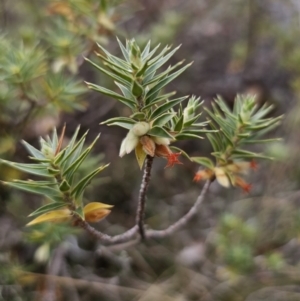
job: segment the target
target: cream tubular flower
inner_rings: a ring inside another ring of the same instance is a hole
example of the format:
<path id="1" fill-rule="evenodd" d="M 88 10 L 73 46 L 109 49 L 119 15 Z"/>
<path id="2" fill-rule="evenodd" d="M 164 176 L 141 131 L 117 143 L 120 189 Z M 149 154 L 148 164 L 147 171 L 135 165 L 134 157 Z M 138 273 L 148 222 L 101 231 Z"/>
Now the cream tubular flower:
<path id="1" fill-rule="evenodd" d="M 230 186 L 230 182 L 228 177 L 225 172 L 223 168 L 218 167 L 217 166 L 214 170 L 216 178 L 219 184 L 225 187 L 229 187 Z"/>
<path id="2" fill-rule="evenodd" d="M 122 157 L 126 154 L 129 154 L 137 145 L 139 141 L 139 137 L 134 134 L 131 129 L 128 133 L 127 135 L 123 140 L 121 144 L 119 155 L 121 157 Z"/>

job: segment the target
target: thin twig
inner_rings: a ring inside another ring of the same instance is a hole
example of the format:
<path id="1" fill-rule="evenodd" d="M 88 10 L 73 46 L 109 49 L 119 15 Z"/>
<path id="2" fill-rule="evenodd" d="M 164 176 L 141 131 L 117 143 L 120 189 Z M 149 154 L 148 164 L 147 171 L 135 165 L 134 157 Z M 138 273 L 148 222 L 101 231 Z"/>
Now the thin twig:
<path id="1" fill-rule="evenodd" d="M 145 162 L 145 164 L 144 171 L 139 193 L 138 206 L 136 216 L 136 223 L 138 226 L 140 235 L 142 240 L 146 239 L 145 238 L 144 219 L 145 215 L 146 195 L 149 186 L 153 161 L 154 158 L 149 155 L 147 155 Z"/>
<path id="2" fill-rule="evenodd" d="M 146 234 L 148 238 L 164 238 L 175 233 L 177 231 L 181 229 L 196 215 L 201 204 L 209 188 L 211 181 L 207 181 L 204 186 L 201 192 L 196 201 L 189 211 L 175 223 L 171 225 L 167 228 L 163 230 L 148 230 Z"/>
<path id="3" fill-rule="evenodd" d="M 74 216 L 75 224 L 76 225 L 84 229 L 98 240 L 106 244 L 116 244 L 130 242 L 129 244 L 123 245 L 124 247 L 133 245 L 139 242 L 141 240 L 137 236 L 138 232 L 141 234 L 138 224 L 122 234 L 111 236 L 103 233 L 90 226 L 87 222 L 83 220 L 78 216 Z M 211 181 L 207 181 L 204 186 L 194 205 L 192 207 L 183 217 L 173 224 L 167 228 L 163 230 L 154 230 L 150 229 L 146 231 L 144 229 L 144 221 L 142 218 L 141 221 L 144 232 L 144 237 L 158 239 L 164 238 L 175 233 L 177 231 L 183 228 L 197 213 L 208 191 Z M 148 185 L 149 185 L 151 166 L 152 166 L 152 162 L 147 164 L 144 170 L 149 169 L 147 173 L 145 170 L 142 185 L 144 182 L 145 174 L 149 173 Z M 144 202 L 147 188 L 144 190 Z M 143 211 L 137 216 L 142 217 Z"/>
<path id="4" fill-rule="evenodd" d="M 76 215 L 76 217 L 74 214 L 74 224 L 84 229 L 91 235 L 103 243 L 108 244 L 116 244 L 130 241 L 130 240 L 134 239 L 138 231 L 138 226 L 136 225 L 130 229 L 123 233 L 118 235 L 112 236 L 108 235 L 97 230 L 91 226 L 85 221 L 80 218 L 80 217 Z"/>
<path id="5" fill-rule="evenodd" d="M 108 246 L 104 247 L 107 249 L 112 252 L 118 252 L 120 251 L 129 249 L 129 248 L 134 246 L 138 244 L 141 240 L 140 241 L 140 237 L 137 237 L 137 238 L 130 240 L 126 242 L 115 244 Z"/>

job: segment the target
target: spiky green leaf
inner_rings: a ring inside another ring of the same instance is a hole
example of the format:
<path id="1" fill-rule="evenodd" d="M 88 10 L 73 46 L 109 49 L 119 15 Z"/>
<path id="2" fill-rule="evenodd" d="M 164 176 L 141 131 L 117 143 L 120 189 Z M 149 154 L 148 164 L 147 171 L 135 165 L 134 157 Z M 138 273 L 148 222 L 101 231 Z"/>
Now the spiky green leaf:
<path id="1" fill-rule="evenodd" d="M 191 161 L 192 161 L 199 164 L 204 166 L 210 169 L 213 169 L 214 167 L 214 163 L 209 158 L 205 157 L 191 157 Z"/>
<path id="2" fill-rule="evenodd" d="M 102 87 L 91 83 L 88 83 L 86 82 L 89 88 L 99 92 L 103 94 L 114 98 L 121 102 L 132 109 L 133 109 L 136 107 L 136 103 L 131 99 L 125 97 L 113 91 Z"/>
<path id="3" fill-rule="evenodd" d="M 150 131 L 148 131 L 147 135 L 160 137 L 165 138 L 173 139 L 174 137 L 170 134 L 163 128 L 158 126 L 153 126 L 155 127 L 152 127 Z"/>
<path id="4" fill-rule="evenodd" d="M 185 97 L 182 97 L 169 101 L 162 105 L 157 107 L 152 113 L 150 117 L 151 121 L 152 120 L 156 118 L 164 113 L 168 111 L 176 105 L 180 103 L 185 100 L 188 96 L 183 96 Z"/>
<path id="5" fill-rule="evenodd" d="M 32 212 L 29 216 L 29 217 L 37 215 L 43 214 L 50 211 L 59 209 L 67 206 L 66 202 L 55 202 L 53 203 L 47 204 L 43 206 Z"/>
<path id="6" fill-rule="evenodd" d="M 59 190 L 43 185 L 39 186 L 40 185 L 33 185 L 33 183 L 31 183 L 24 181 L 14 180 L 16 181 L 10 182 L 2 182 L 6 185 L 11 187 L 36 194 L 39 194 L 47 197 L 53 200 L 54 201 L 59 202 L 63 201 L 63 199 L 62 195 Z"/>
<path id="7" fill-rule="evenodd" d="M 46 177 L 53 177 L 49 173 L 46 166 L 39 164 L 26 164 L 22 163 L 12 162 L 5 160 L 0 160 L 0 162 L 7 165 L 24 172 L 35 175 Z"/>
<path id="8" fill-rule="evenodd" d="M 98 168 L 90 173 L 79 182 L 77 184 L 72 190 L 71 193 L 76 199 L 82 195 L 85 189 L 90 183 L 95 176 L 109 166 L 109 164 L 108 164 Z"/>
<path id="9" fill-rule="evenodd" d="M 154 120 L 152 124 L 154 126 L 159 126 L 161 127 L 168 123 L 173 117 L 174 117 L 175 113 L 165 113 L 159 116 L 155 119 Z"/>

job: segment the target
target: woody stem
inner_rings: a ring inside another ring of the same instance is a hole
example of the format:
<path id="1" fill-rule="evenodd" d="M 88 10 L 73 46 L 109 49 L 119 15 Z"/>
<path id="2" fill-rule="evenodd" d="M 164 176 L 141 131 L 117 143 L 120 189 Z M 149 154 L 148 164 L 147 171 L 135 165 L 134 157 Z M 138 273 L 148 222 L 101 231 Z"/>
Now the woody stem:
<path id="1" fill-rule="evenodd" d="M 177 231 L 183 228 L 192 218 L 196 216 L 201 205 L 208 191 L 209 187 L 211 183 L 211 180 L 208 180 L 205 184 L 201 192 L 193 206 L 190 209 L 187 213 L 173 224 L 171 225 L 167 228 L 163 230 L 151 230 L 151 229 L 147 231 L 147 237 L 156 239 L 163 238 L 164 238 L 173 234 Z"/>
<path id="2" fill-rule="evenodd" d="M 154 158 L 149 155 L 147 155 L 145 162 L 145 164 L 144 171 L 139 193 L 138 206 L 136 216 L 136 223 L 139 229 L 139 232 L 142 240 L 146 239 L 145 238 L 144 219 L 145 215 L 146 195 L 149 186 L 153 161 Z"/>

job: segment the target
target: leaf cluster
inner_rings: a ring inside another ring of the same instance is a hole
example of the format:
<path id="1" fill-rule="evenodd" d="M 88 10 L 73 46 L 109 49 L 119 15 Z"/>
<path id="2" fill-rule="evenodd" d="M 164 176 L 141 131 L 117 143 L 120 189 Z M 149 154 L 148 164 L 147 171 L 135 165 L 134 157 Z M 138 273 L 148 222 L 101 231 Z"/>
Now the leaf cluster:
<path id="1" fill-rule="evenodd" d="M 38 113 L 40 114 L 50 112 L 70 111 L 77 109 L 83 110 L 85 105 L 80 101 L 80 97 L 86 92 L 86 88 L 77 80 L 72 76 L 67 77 L 61 74 L 55 74 L 51 71 L 49 58 L 44 47 L 37 45 L 26 45 L 23 43 L 16 43 L 7 38 L 5 40 L 7 47 L 3 47 L 3 51 L 0 57 L 0 77 L 1 81 L 0 86 L 1 90 L 0 95 L 0 121 L 8 127 L 17 125 L 26 121 L 28 116 Z"/>
<path id="2" fill-rule="evenodd" d="M 52 66 L 56 73 L 67 68 L 73 74 L 78 73 L 78 60 L 80 60 L 83 53 L 87 55 L 93 51 L 95 41 L 106 42 L 106 36 L 115 30 L 115 23 L 112 21 L 115 11 L 113 6 L 117 4 L 106 0 L 99 1 L 91 0 L 69 0 L 50 3 L 46 8 L 46 12 L 49 22 L 52 26 L 48 28 L 44 37 L 45 42 L 50 46 L 51 55 L 53 59 Z"/>
<path id="3" fill-rule="evenodd" d="M 201 134 L 205 133 L 213 148 L 212 154 L 216 159 L 216 164 L 208 158 L 195 156 L 192 160 L 213 170 L 215 166 L 224 166 L 239 160 L 245 160 L 259 158 L 267 158 L 263 155 L 258 153 L 245 150 L 244 145 L 274 141 L 261 139 L 264 134 L 270 131 L 278 125 L 283 117 L 270 118 L 266 117 L 274 107 L 266 104 L 261 107 L 256 104 L 255 97 L 249 96 L 237 96 L 232 111 L 219 96 L 212 104 L 212 109 L 205 109 L 209 119 L 205 122 L 196 122 L 202 113 L 198 112 L 202 102 L 194 96 L 190 98 L 187 104 L 183 106 L 186 97 L 173 98 L 174 92 L 162 94 L 163 89 L 189 67 L 190 63 L 181 67 L 183 61 L 170 66 L 161 72 L 161 67 L 168 62 L 179 48 L 171 49 L 168 45 L 159 52 L 159 45 L 151 49 L 150 40 L 142 51 L 135 40 L 127 40 L 125 45 L 118 39 L 123 58 L 116 57 L 99 44 L 100 51 L 97 55 L 102 62 L 102 66 L 86 58 L 97 70 L 113 79 L 120 93 L 92 83 L 87 83 L 88 87 L 96 91 L 116 99 L 131 109 L 132 113 L 129 117 L 117 117 L 106 120 L 102 124 L 119 126 L 128 129 L 129 133 L 121 145 L 120 156 L 129 152 L 134 148 L 138 151 L 137 160 L 140 166 L 146 153 L 151 155 L 155 154 L 148 140 L 146 147 L 144 141 L 137 139 L 145 135 L 151 138 L 157 144 L 156 138 L 161 139 L 168 139 L 163 144 L 168 145 L 170 141 L 194 138 L 202 138 Z M 147 129 L 142 131 L 135 131 L 141 124 Z M 207 124 L 211 125 L 210 130 L 204 129 Z"/>
<path id="4" fill-rule="evenodd" d="M 23 140 L 23 144 L 31 155 L 30 159 L 35 163 L 26 164 L 13 162 L 5 160 L 1 160 L 2 163 L 32 175 L 44 178 L 44 180 L 15 180 L 11 182 L 4 182 L 5 185 L 29 192 L 42 195 L 48 198 L 50 202 L 34 211 L 30 216 L 40 215 L 34 221 L 34 223 L 50 220 L 66 220 L 70 219 L 72 214 L 78 214 L 83 220 L 88 213 L 101 209 L 105 209 L 102 213 L 110 213 L 105 210 L 111 206 L 99 203 L 91 203 L 83 207 L 83 195 L 90 182 L 102 171 L 109 165 L 102 165 L 82 176 L 79 180 L 76 175 L 90 153 L 93 147 L 99 138 L 99 134 L 88 147 L 84 148 L 87 132 L 83 134 L 77 142 L 78 133 L 80 128 L 78 127 L 74 133 L 70 141 L 66 147 L 62 148 L 64 130 L 59 140 L 55 129 L 51 138 L 47 135 L 46 139 L 40 138 L 41 149 L 39 150 Z"/>
<path id="5" fill-rule="evenodd" d="M 195 135 L 195 132 L 199 133 L 206 123 L 196 123 L 201 114 L 196 114 L 196 110 L 202 103 L 199 99 L 193 96 L 189 100 L 187 106 L 183 107 L 183 103 L 189 96 L 174 98 L 176 92 L 162 93 L 163 89 L 175 79 L 191 65 L 191 63 L 182 67 L 183 61 L 177 63 L 160 72 L 161 67 L 169 61 L 179 48 L 179 46 L 172 50 L 170 46 L 166 46 L 159 52 L 159 44 L 152 49 L 149 41 L 142 51 L 135 40 L 127 40 L 125 45 L 118 39 L 119 45 L 124 58 L 122 59 L 109 53 L 105 48 L 98 44 L 101 53 L 96 53 L 102 62 L 102 66 L 88 59 L 85 59 L 94 66 L 97 70 L 113 79 L 120 92 L 118 93 L 114 91 L 92 83 L 87 83 L 88 87 L 96 91 L 111 97 L 122 103 L 131 109 L 132 113 L 130 117 L 117 117 L 101 122 L 110 126 L 114 125 L 122 127 L 130 130 L 137 122 L 146 122 L 151 126 L 146 135 L 171 139 L 176 139 L 199 138 L 199 135 Z"/>
<path id="6" fill-rule="evenodd" d="M 88 56 L 93 50 L 96 41 L 106 43 L 106 37 L 116 28 L 113 21 L 118 1 L 97 0 L 68 0 L 66 1 L 47 1 L 41 5 L 38 14 L 38 26 L 36 26 L 37 19 L 33 17 L 26 24 L 19 24 L 17 33 L 9 26 L 6 33 L 0 36 L 0 123 L 4 132 L 13 135 L 19 135 L 21 131 L 26 125 L 47 115 L 56 115 L 63 111 L 84 110 L 86 106 L 82 99 L 86 89 L 79 80 L 75 78 L 83 61 L 82 55 Z M 36 4 L 28 3 L 24 6 L 24 14 L 34 14 Z M 23 19 L 18 17 L 13 19 Z"/>
<path id="7" fill-rule="evenodd" d="M 279 140 L 278 138 L 272 139 L 263 139 L 262 136 L 271 131 L 280 124 L 283 116 L 274 117 L 265 117 L 272 111 L 275 106 L 266 104 L 260 107 L 257 103 L 254 96 L 246 95 L 239 95 L 235 98 L 233 109 L 230 109 L 221 97 L 218 97 L 212 105 L 212 109 L 205 109 L 211 121 L 209 124 L 214 131 L 206 134 L 209 141 L 213 149 L 212 155 L 216 158 L 216 165 L 220 166 L 224 166 L 233 162 L 241 160 L 262 159 L 273 159 L 269 157 L 257 152 L 245 150 L 245 147 L 254 144 L 273 142 Z M 209 168 L 213 168 L 214 164 L 210 159 L 201 157 L 193 157 L 192 160 Z"/>

